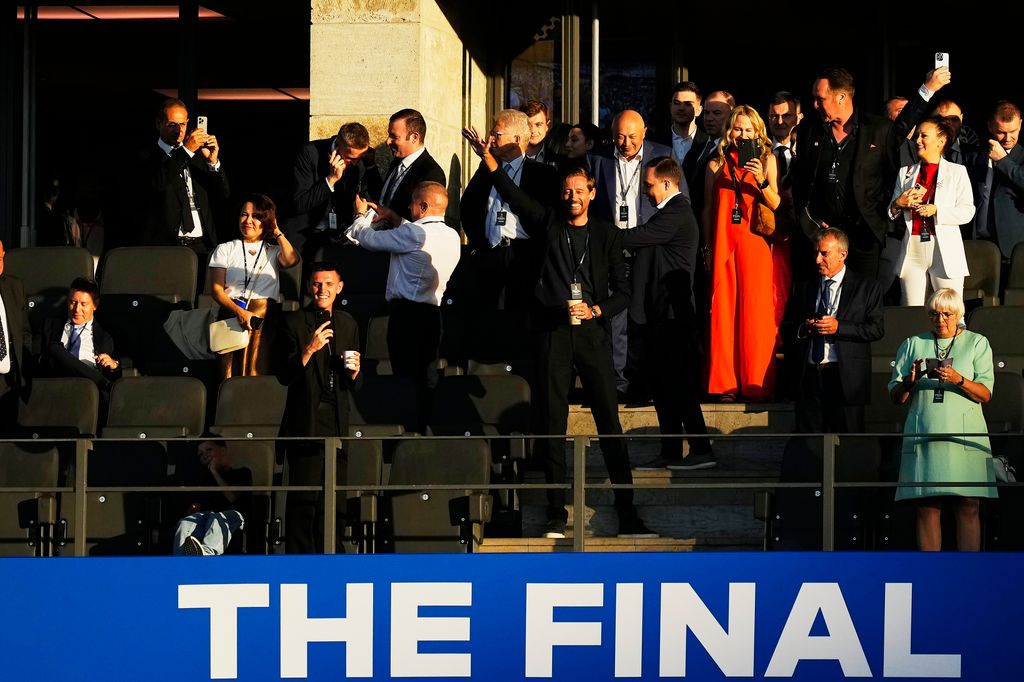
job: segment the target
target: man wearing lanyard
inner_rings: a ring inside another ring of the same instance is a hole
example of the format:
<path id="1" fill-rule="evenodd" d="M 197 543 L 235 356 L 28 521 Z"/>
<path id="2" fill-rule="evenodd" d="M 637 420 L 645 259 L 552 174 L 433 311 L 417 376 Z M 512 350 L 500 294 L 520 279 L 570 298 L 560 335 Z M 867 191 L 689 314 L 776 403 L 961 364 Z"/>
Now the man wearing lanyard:
<path id="1" fill-rule="evenodd" d="M 148 245 L 169 246 L 185 245 L 197 253 L 200 263 L 205 263 L 207 255 L 219 242 L 210 199 L 223 200 L 229 193 L 228 181 L 221 167 L 218 140 L 204 129 L 196 128 L 186 136 L 190 116 L 183 102 L 171 99 L 165 102 L 161 108 L 156 124 L 159 136 L 157 153 L 148 154 L 146 178 L 149 196 L 144 243 Z M 200 288 L 206 268 L 199 267 Z"/>
<path id="2" fill-rule="evenodd" d="M 411 219 L 410 208 L 414 189 L 422 182 L 433 182 L 445 185 L 445 173 L 424 146 L 428 127 L 421 113 L 413 109 L 402 109 L 391 116 L 389 124 L 387 143 L 394 157 L 386 176 L 380 198 L 380 205 L 390 208 L 402 218 L 407 220 Z"/>
<path id="3" fill-rule="evenodd" d="M 447 283 L 459 260 L 461 245 L 460 234 L 445 223 L 444 217 L 448 204 L 448 195 L 444 186 L 436 182 L 422 182 L 414 188 L 408 212 L 414 221 L 403 220 L 393 209 L 368 203 L 360 197 L 356 197 L 357 218 L 345 233 L 350 240 L 368 250 L 390 252 L 391 256 L 385 297 L 390 305 L 387 339 L 389 356 L 395 376 L 411 376 L 421 389 L 420 396 L 425 401 L 429 396 L 428 391 L 436 387 L 437 373 L 432 364 L 437 360 L 441 334 L 440 305 Z M 383 222 L 392 225 L 392 229 L 375 229 L 373 224 Z"/>
<path id="4" fill-rule="evenodd" d="M 671 155 L 671 149 L 664 145 L 646 139 L 646 126 L 641 114 L 632 110 L 624 110 L 615 117 L 612 124 L 614 147 L 610 155 L 595 157 L 592 161 L 598 185 L 598 199 L 595 204 L 595 214 L 611 221 L 620 229 L 628 229 L 647 222 L 656 212 L 657 208 L 646 201 L 642 186 L 643 164 L 652 158 Z M 617 391 L 624 396 L 630 388 L 630 381 L 636 378 L 641 352 L 637 336 L 630 336 L 635 345 L 630 349 L 627 337 L 628 317 L 624 310 L 612 320 L 613 361 L 615 370 Z M 689 198 L 685 180 L 681 180 L 680 191 L 685 199 Z M 633 386 L 634 393 L 642 393 L 637 386 Z"/>
<path id="5" fill-rule="evenodd" d="M 871 366 L 870 343 L 884 336 L 882 296 L 878 283 L 845 266 L 850 243 L 844 232 L 834 228 L 822 228 L 816 235 L 816 260 L 819 276 L 796 284 L 789 299 L 782 329 L 784 339 L 788 344 L 786 351 L 787 364 L 792 368 L 792 394 L 795 400 L 796 432 L 801 433 L 856 433 L 864 430 L 864 406 L 868 403 Z"/>
<path id="6" fill-rule="evenodd" d="M 490 153 L 491 140 L 482 140 L 473 128 L 463 131 L 498 188 L 531 236 L 540 246 L 540 274 L 534 284 L 531 317 L 539 379 L 534 394 L 544 413 L 541 433 L 560 437 L 567 429 L 569 396 L 574 368 L 591 399 L 591 407 L 599 435 L 620 435 L 622 431 L 618 417 L 607 320 L 628 306 L 629 286 L 622 251 L 621 232 L 588 211 L 595 194 L 594 179 L 582 167 L 568 171 L 562 185 L 562 210 L 550 209 L 516 186 L 510 177 L 500 172 L 499 161 Z M 542 462 L 547 483 L 566 482 L 566 462 L 563 437 L 536 439 L 534 454 Z M 614 494 L 620 537 L 656 537 L 642 522 L 633 503 L 632 490 L 617 489 Z M 601 438 L 601 449 L 612 483 L 632 484 L 632 475 L 625 442 L 619 438 Z M 566 527 L 565 490 L 548 490 L 546 538 L 564 538 Z"/>
<path id="7" fill-rule="evenodd" d="M 462 224 L 476 264 L 478 310 L 499 308 L 524 313 L 531 298 L 535 272 L 535 247 L 516 213 L 497 189 L 487 168 L 482 164 L 468 184 L 462 198 L 461 207 Z M 492 154 L 498 161 L 501 171 L 510 178 L 512 184 L 549 206 L 556 205 L 558 192 L 557 173 L 554 167 L 527 159 L 525 155 L 530 140 L 530 129 L 526 113 L 507 108 L 497 114 L 491 128 Z"/>

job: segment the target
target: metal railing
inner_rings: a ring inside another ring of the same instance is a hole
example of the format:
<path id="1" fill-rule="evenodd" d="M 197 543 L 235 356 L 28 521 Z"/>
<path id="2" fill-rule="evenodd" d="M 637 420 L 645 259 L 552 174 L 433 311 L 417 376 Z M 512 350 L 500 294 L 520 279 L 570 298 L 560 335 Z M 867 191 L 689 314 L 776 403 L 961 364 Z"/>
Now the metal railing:
<path id="1" fill-rule="evenodd" d="M 324 500 L 324 554 L 337 553 L 337 531 L 338 493 L 359 492 L 385 493 L 414 491 L 482 489 L 520 491 L 561 489 L 570 491 L 577 518 L 581 519 L 588 491 L 625 489 L 638 490 L 749 490 L 753 492 L 784 489 L 821 489 L 822 551 L 833 551 L 835 547 L 836 492 L 840 489 L 872 488 L 879 489 L 920 486 L 945 487 L 1013 488 L 1023 486 L 1024 482 L 870 481 L 837 481 L 836 454 L 841 440 L 885 439 L 898 440 L 906 435 L 931 439 L 987 437 L 991 439 L 1024 437 L 1024 433 L 938 433 L 912 434 L 892 433 L 818 434 L 762 433 L 745 434 L 667 435 L 672 438 L 695 439 L 707 438 L 722 442 L 751 439 L 781 441 L 797 438 L 807 440 L 820 439 L 822 450 L 822 476 L 820 481 L 785 482 L 776 480 L 740 481 L 717 481 L 702 477 L 694 481 L 629 484 L 587 482 L 587 450 L 592 439 L 661 440 L 662 434 L 646 434 L 551 436 L 528 435 L 498 436 L 390 436 L 299 438 L 238 437 L 228 438 L 124 439 L 77 438 L 4 440 L 0 442 L 38 445 L 74 443 L 74 480 L 72 486 L 0 486 L 0 493 L 51 494 L 72 495 L 74 502 L 74 556 L 85 556 L 87 547 L 87 496 L 89 492 L 132 493 L 238 492 L 322 492 Z M 328 485 L 338 476 L 338 458 L 325 456 L 323 485 L 183 486 L 130 486 L 90 485 L 87 480 L 89 456 L 94 444 L 158 442 L 164 444 L 198 443 L 209 440 L 230 442 L 323 443 L 324 453 L 338 453 L 348 441 L 403 441 L 412 438 L 431 441 L 553 439 L 561 442 L 572 441 L 572 481 L 562 484 L 534 483 L 471 483 L 394 485 L 390 484 Z M 585 551 L 586 537 L 582 524 L 577 524 L 572 543 L 573 551 Z"/>

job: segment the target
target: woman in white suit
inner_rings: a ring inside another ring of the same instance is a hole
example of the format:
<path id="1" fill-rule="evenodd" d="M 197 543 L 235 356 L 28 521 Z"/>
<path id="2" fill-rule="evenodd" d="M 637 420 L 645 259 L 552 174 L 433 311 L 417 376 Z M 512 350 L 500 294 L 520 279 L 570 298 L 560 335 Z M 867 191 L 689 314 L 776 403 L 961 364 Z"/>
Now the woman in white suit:
<path id="1" fill-rule="evenodd" d="M 919 126 L 916 140 L 919 162 L 901 169 L 898 176 L 889 214 L 894 220 L 902 216 L 906 229 L 897 269 L 901 283 L 901 305 L 923 306 L 928 292 L 950 287 L 962 296 L 964 279 L 969 273 L 959 226 L 971 222 L 975 212 L 971 186 L 966 167 L 943 159 L 945 147 L 957 139 L 957 122 L 948 117 L 935 116 L 925 120 Z"/>

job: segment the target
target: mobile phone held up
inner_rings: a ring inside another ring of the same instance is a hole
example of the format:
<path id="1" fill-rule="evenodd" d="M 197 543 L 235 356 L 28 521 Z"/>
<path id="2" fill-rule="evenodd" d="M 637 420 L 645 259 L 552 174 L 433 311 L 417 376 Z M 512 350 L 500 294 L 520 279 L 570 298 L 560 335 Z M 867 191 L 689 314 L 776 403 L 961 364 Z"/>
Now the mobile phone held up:
<path id="1" fill-rule="evenodd" d="M 199 115 L 201 116 L 197 116 L 197 121 L 196 125 L 197 129 L 203 130 L 204 132 L 209 133 L 208 126 L 208 117 L 204 115 Z"/>
<path id="2" fill-rule="evenodd" d="M 949 68 L 949 53 L 940 52 L 936 52 L 934 58 L 935 58 L 934 67 L 936 69 L 944 66 Z"/>
<path id="3" fill-rule="evenodd" d="M 741 138 L 736 141 L 738 152 L 738 165 L 742 168 L 751 160 L 760 156 L 759 151 L 759 146 L 756 140 L 752 139 L 745 139 Z"/>

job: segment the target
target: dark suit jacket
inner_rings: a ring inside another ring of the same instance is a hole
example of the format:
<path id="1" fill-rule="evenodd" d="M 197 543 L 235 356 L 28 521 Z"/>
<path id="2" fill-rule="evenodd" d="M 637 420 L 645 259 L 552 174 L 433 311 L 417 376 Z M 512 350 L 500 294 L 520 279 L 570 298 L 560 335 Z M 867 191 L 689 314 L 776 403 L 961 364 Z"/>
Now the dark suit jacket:
<path id="1" fill-rule="evenodd" d="M 336 184 L 332 193 L 325 180 L 330 170 L 328 159 L 334 138 L 310 141 L 300 149 L 293 167 L 290 203 L 285 211 L 287 228 L 290 235 L 315 227 L 323 220 L 329 206 L 333 205 L 337 217 L 339 230 L 344 230 L 354 219 L 354 198 L 357 192 L 364 198 L 376 201 L 379 197 L 383 182 L 375 165 L 366 163 L 362 160 L 353 166 L 346 168 L 342 177 Z"/>
<path id="2" fill-rule="evenodd" d="M 387 207 L 392 209 L 406 220 L 412 220 L 409 208 L 414 188 L 421 182 L 428 181 L 437 182 L 444 185 L 446 181 L 444 171 L 432 157 L 426 149 L 422 154 L 411 164 L 393 193 Z M 393 159 L 385 176 L 385 182 L 388 177 L 400 163 L 400 159 Z"/>
<path id="3" fill-rule="evenodd" d="M 690 203 L 699 227 L 703 211 L 706 177 L 706 173 L 708 162 L 716 153 L 715 140 L 709 138 L 705 132 L 698 125 L 698 131 L 694 138 L 694 143 L 684 160 L 682 166 L 683 176 L 686 180 L 690 189 Z"/>
<path id="4" fill-rule="evenodd" d="M 5 330 L 12 342 L 12 347 L 8 348 L 11 358 L 11 370 L 7 377 L 7 386 L 22 392 L 28 387 L 28 371 L 31 360 L 31 333 L 27 320 L 27 310 L 23 285 L 18 278 L 5 274 L 0 274 L 0 296 L 3 300 L 8 324 L 10 328 Z M 0 394 L 4 393 L 0 387 Z"/>
<path id="5" fill-rule="evenodd" d="M 590 208 L 590 213 L 613 224 L 618 215 L 618 207 L 621 199 L 616 196 L 616 182 L 617 162 L 614 156 L 614 147 L 600 154 L 588 155 L 596 182 L 597 195 Z M 645 200 L 643 189 L 644 168 L 651 159 L 661 156 L 671 156 L 671 148 L 659 143 L 645 139 L 642 152 L 643 156 L 642 166 L 639 173 L 640 206 L 638 223 L 647 222 L 653 216 L 656 209 Z M 680 191 L 689 198 L 689 190 L 684 181 L 680 184 Z"/>
<path id="6" fill-rule="evenodd" d="M 993 162 L 991 197 L 990 188 L 986 183 L 988 158 L 987 149 L 972 154 L 968 167 L 974 190 L 974 203 L 977 208 L 974 224 L 974 235 L 977 235 L 979 226 L 987 226 L 990 207 L 993 212 L 998 243 L 1004 257 L 1010 257 L 1015 244 L 1024 240 L 1024 146 L 1019 142 L 1007 156 L 997 162 Z"/>
<path id="7" fill-rule="evenodd" d="M 44 319 L 40 337 L 39 365 L 42 375 L 54 377 L 82 377 L 90 379 L 102 390 L 108 390 L 112 382 L 120 376 L 120 369 L 111 371 L 98 367 L 90 367 L 70 354 L 62 342 L 63 331 L 67 318 L 55 318 Z M 96 354 L 105 353 L 115 357 L 115 350 L 113 338 L 100 325 L 94 317 L 92 324 L 93 344 Z"/>
<path id="8" fill-rule="evenodd" d="M 693 283 L 700 232 L 688 201 L 681 193 L 673 197 L 647 223 L 622 231 L 623 248 L 636 250 L 631 275 L 632 295 L 629 311 L 630 319 L 639 324 L 647 324 L 672 319 L 692 324 L 695 319 L 695 306 L 693 292 Z"/>
<path id="9" fill-rule="evenodd" d="M 322 380 L 327 362 L 331 362 L 330 349 L 332 345 L 336 352 L 360 348 L 358 324 L 347 312 L 336 310 L 332 312 L 334 333 L 332 344 L 315 353 L 307 365 L 302 366 L 302 355 L 312 336 L 313 331 L 323 322 L 312 304 L 303 310 L 286 313 L 278 330 L 275 353 L 279 363 L 276 374 L 280 383 L 289 388 L 281 429 L 281 436 L 309 436 L 315 433 L 315 415 L 323 389 Z M 338 420 L 342 430 L 339 435 L 347 435 L 349 401 L 346 392 L 358 386 L 360 376 L 353 382 L 339 365 L 335 389 L 338 408 Z"/>
<path id="10" fill-rule="evenodd" d="M 838 331 L 829 341 L 836 346 L 843 396 L 831 396 L 848 406 L 863 405 L 869 403 L 869 386 L 871 375 L 871 358 L 870 343 L 881 339 L 884 334 L 884 325 L 881 289 L 875 281 L 861 276 L 847 268 L 843 281 L 836 317 L 839 322 Z M 788 301 L 781 330 L 785 347 L 786 364 L 791 368 L 792 395 L 799 397 L 805 371 L 809 370 L 809 346 L 811 338 L 803 327 L 804 321 L 813 316 L 821 283 L 820 276 L 795 283 Z"/>
<path id="11" fill-rule="evenodd" d="M 853 200 L 860 221 L 855 225 L 838 225 L 850 236 L 851 242 L 863 244 L 865 240 L 874 239 L 880 245 L 884 243 L 885 235 L 892 227 L 888 211 L 899 163 L 899 148 L 919 114 L 911 100 L 901 113 L 897 126 L 886 118 L 855 110 L 854 115 L 857 127 L 855 153 L 852 172 L 854 193 Z M 810 239 L 818 228 L 806 211 L 816 191 L 827 191 L 827 187 L 815 187 L 818 164 L 830 163 L 825 153 L 831 148 L 826 136 L 832 133 L 817 115 L 809 115 L 798 125 L 795 157 L 789 175 L 791 179 L 794 208 L 802 230 Z"/>
<path id="12" fill-rule="evenodd" d="M 461 202 L 461 219 L 470 249 L 478 250 L 490 248 L 486 232 L 487 202 L 491 190 L 495 184 L 491 173 L 481 164 L 464 191 Z M 552 207 L 557 204 L 560 193 L 557 170 L 552 166 L 525 159 L 519 186 L 527 195 L 536 199 L 545 206 Z M 521 218 L 518 212 L 510 205 L 511 211 Z M 503 199 L 509 199 L 502 194 Z"/>
<path id="13" fill-rule="evenodd" d="M 565 321 L 567 316 L 564 299 L 556 311 L 542 308 L 552 284 L 552 274 L 547 266 L 550 252 L 560 248 L 565 223 L 560 210 L 554 209 L 533 198 L 523 189 L 515 186 L 505 173 L 498 171 L 491 175 L 494 183 L 513 211 L 520 217 L 526 230 L 538 244 L 535 267 L 536 281 L 535 293 L 539 327 L 544 328 L 553 320 Z M 602 314 L 598 321 L 608 330 L 610 324 L 609 320 L 629 305 L 630 291 L 622 249 L 621 231 L 606 221 L 592 215 L 589 220 L 590 242 L 587 261 L 596 300 L 590 303 L 600 306 Z"/>
<path id="14" fill-rule="evenodd" d="M 145 233 L 142 241 L 144 245 L 178 246 L 177 236 L 186 214 L 190 212 L 185 180 L 182 174 L 184 169 L 188 168 L 192 181 L 193 192 L 202 224 L 203 242 L 211 251 L 219 242 L 211 200 L 221 201 L 229 195 L 229 185 L 223 167 L 218 171 L 211 171 L 204 157 L 197 151 L 191 158 L 183 148 L 174 149 L 169 157 L 161 148 L 155 145 L 142 153 L 142 179 L 146 180 Z"/>

